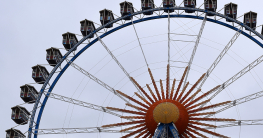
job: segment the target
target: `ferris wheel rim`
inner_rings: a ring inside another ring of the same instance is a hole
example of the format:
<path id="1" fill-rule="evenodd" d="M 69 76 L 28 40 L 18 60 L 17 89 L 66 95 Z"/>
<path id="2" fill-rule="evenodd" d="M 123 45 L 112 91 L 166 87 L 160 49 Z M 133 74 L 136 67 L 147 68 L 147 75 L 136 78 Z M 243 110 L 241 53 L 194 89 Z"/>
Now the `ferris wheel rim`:
<path id="1" fill-rule="evenodd" d="M 32 131 L 34 120 L 36 114 L 36 110 L 40 101 L 40 99 L 44 92 L 46 87 L 48 84 L 50 80 L 61 64 L 63 62 L 64 62 L 67 58 L 73 51 L 76 48 L 81 44 L 90 36 L 94 34 L 100 30 L 104 29 L 107 25 L 115 23 L 127 17 L 132 16 L 136 16 L 136 15 L 151 11 L 159 11 L 167 9 L 182 10 L 192 10 L 200 12 L 209 13 L 232 21 L 247 29 L 263 40 L 263 36 L 261 35 L 257 32 L 239 21 L 216 12 L 209 11 L 202 9 L 195 8 L 181 7 L 172 7 L 168 8 L 160 7 L 161 8 L 156 8 L 148 10 L 141 11 L 122 17 L 116 19 L 98 28 L 93 32 L 85 37 L 84 37 L 72 48 L 65 54 L 61 60 L 53 69 L 50 73 L 50 75 L 43 85 L 41 89 L 37 100 L 36 100 L 30 121 L 28 132 L 28 137 L 31 138 Z M 41 109 L 40 109 L 35 127 L 35 129 L 34 138 L 37 138 L 37 133 L 39 125 L 45 105 L 49 97 L 48 97 L 50 92 L 51 93 L 56 84 L 60 78 L 74 60 L 78 58 L 83 52 L 98 41 L 99 41 L 99 38 L 103 38 L 112 33 L 128 26 L 132 25 L 132 22 L 129 22 L 117 27 L 116 27 L 96 38 L 91 42 L 80 50 L 75 56 L 71 58 L 63 68 L 52 83 L 45 98 L 42 103 Z M 168 15 L 161 15 L 157 16 L 153 16 L 133 21 L 133 24 L 151 20 L 158 19 L 168 18 Z M 205 17 L 190 15 L 173 14 L 169 16 L 171 17 L 169 18 L 187 18 L 203 20 L 204 18 Z M 206 20 L 217 24 L 222 25 L 236 31 L 240 30 L 239 29 L 226 23 L 216 20 L 209 18 Z M 251 35 L 241 30 L 241 34 L 242 34 L 250 39 L 263 48 L 263 44 Z"/>

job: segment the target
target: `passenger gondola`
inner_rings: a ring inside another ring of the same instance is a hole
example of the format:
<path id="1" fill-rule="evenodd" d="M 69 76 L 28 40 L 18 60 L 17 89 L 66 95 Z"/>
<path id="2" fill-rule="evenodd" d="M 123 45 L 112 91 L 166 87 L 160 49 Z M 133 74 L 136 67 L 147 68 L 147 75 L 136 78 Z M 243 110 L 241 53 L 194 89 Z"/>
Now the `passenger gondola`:
<path id="1" fill-rule="evenodd" d="M 248 26 L 254 30 L 256 29 L 257 19 L 257 13 L 251 11 L 249 12 L 244 14 L 244 22 L 243 23 Z M 247 27 L 246 30 L 248 30 Z"/>
<path id="2" fill-rule="evenodd" d="M 24 85 L 20 87 L 21 89 L 20 96 L 24 102 L 29 103 L 34 103 L 36 100 L 38 96 L 38 92 L 37 91 L 33 86 L 27 84 L 25 85 Z"/>
<path id="3" fill-rule="evenodd" d="M 40 84 L 44 84 L 44 83 L 48 77 L 49 75 L 49 73 L 45 67 L 40 65 L 35 65 L 37 66 L 33 66 L 32 69 L 33 69 L 32 72 L 32 77 L 35 81 L 36 83 Z"/>
<path id="4" fill-rule="evenodd" d="M 28 122 L 29 117 L 30 113 L 28 112 L 26 108 L 20 106 L 16 106 L 11 108 L 12 110 L 12 112 L 11 119 L 18 124 L 23 125 L 27 124 Z"/>
<path id="5" fill-rule="evenodd" d="M 236 19 L 237 17 L 237 6 L 238 8 L 237 4 L 231 3 L 227 4 L 226 4 L 224 8 L 225 8 L 224 11 L 224 15 L 231 18 Z M 228 22 L 234 22 L 228 19 L 225 20 Z"/>
<path id="6" fill-rule="evenodd" d="M 217 6 L 217 0 L 204 0 L 205 3 L 204 4 L 205 9 L 208 11 L 216 12 Z M 207 16 L 214 16 L 214 14 L 208 13 Z"/>
<path id="7" fill-rule="evenodd" d="M 62 43 L 64 47 L 68 52 L 73 46 L 74 48 L 74 45 L 78 43 L 78 40 L 75 34 L 68 32 L 63 34 L 62 33 L 63 39 Z M 74 50 L 76 50 L 75 48 Z"/>
<path id="8" fill-rule="evenodd" d="M 102 25 L 104 25 L 114 20 L 114 18 L 113 14 L 111 10 L 103 9 L 105 10 L 101 10 L 100 13 L 100 21 Z M 113 27 L 113 24 L 108 24 L 110 25 L 105 26 L 105 28 L 109 28 Z"/>
<path id="9" fill-rule="evenodd" d="M 163 0 L 163 7 L 170 8 L 170 7 L 174 7 L 175 5 L 175 0 Z M 174 12 L 174 9 L 168 9 L 170 10 L 166 9 L 163 11 L 167 13 L 170 12 L 168 13 Z"/>
<path id="10" fill-rule="evenodd" d="M 6 130 L 6 138 L 26 138 L 26 137 L 20 130 L 11 128 L 11 129 Z"/>
<path id="11" fill-rule="evenodd" d="M 135 13 L 134 12 L 133 4 L 130 2 L 125 1 L 125 2 L 120 3 L 120 12 L 122 17 L 126 16 L 127 15 Z M 131 16 L 124 18 L 124 20 L 131 20 L 132 18 L 132 16 Z"/>
<path id="12" fill-rule="evenodd" d="M 141 0 L 141 5 L 142 11 L 149 10 L 150 9 L 154 9 L 155 8 L 154 1 L 155 0 Z M 153 13 L 153 11 L 148 11 L 150 12 L 145 12 L 142 14 L 147 15 L 152 15 Z"/>
<path id="13" fill-rule="evenodd" d="M 184 0 L 184 6 L 190 8 L 196 8 L 196 0 Z M 192 10 L 185 10 L 186 13 L 193 13 L 196 11 Z"/>
<path id="14" fill-rule="evenodd" d="M 91 21 L 86 19 L 82 21 L 80 21 L 81 26 L 80 29 L 80 30 L 83 36 L 86 36 L 90 34 L 96 29 L 94 23 Z M 94 36 L 94 34 L 92 34 L 92 35 L 87 38 L 93 38 Z"/>
<path id="15" fill-rule="evenodd" d="M 62 57 L 62 55 L 59 49 L 51 47 L 52 48 L 46 49 L 47 54 L 46 55 L 46 59 L 48 62 L 50 66 L 56 66 L 58 64 Z"/>

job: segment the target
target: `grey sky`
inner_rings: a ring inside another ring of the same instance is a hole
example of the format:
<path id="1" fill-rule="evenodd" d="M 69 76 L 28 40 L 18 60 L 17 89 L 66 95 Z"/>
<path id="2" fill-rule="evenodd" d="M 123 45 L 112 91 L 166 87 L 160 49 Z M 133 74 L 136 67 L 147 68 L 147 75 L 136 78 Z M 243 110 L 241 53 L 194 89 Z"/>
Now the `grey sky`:
<path id="1" fill-rule="evenodd" d="M 49 0 L 43 1 L 35 1 L 31 0 L 25 1 L 18 0 L 8 1 L 0 0 L 0 11 L 1 18 L 0 27 L 0 37 L 2 48 L 0 52 L 0 61 L 1 65 L 0 72 L 1 79 L 0 80 L 1 85 L 0 90 L 2 94 L 0 100 L 1 136 L 5 136 L 5 130 L 17 125 L 11 119 L 11 107 L 24 103 L 19 96 L 20 86 L 34 82 L 30 75 L 32 71 L 31 67 L 37 64 L 47 64 L 45 58 L 46 52 L 45 50 L 51 47 L 63 48 L 61 33 L 70 32 L 77 34 L 81 34 L 79 30 L 81 20 L 88 19 L 100 24 L 99 19 L 99 11 L 105 8 L 112 10 L 116 15 L 120 16 L 119 4 L 123 0 L 116 0 L 112 1 L 106 0 L 96 1 L 86 0 L 64 1 L 60 0 L 54 1 Z M 57 100 L 49 99 L 42 117 L 40 128 L 85 127 L 94 127 L 112 123 L 122 122 L 119 118 L 88 109 L 77 106 L 73 106 Z M 121 108 L 125 107 L 124 102 L 97 84 L 90 80 L 72 67 L 69 67 L 55 87 L 53 92 L 62 95 L 95 104 L 105 106 L 109 106 Z M 156 80 L 165 79 L 167 60 L 167 24 L 167 19 L 160 19 L 141 23 L 135 25 L 142 44 L 148 62 Z M 150 81 L 142 54 L 132 26 L 129 26 L 103 39 L 106 45 L 111 49 L 118 59 L 131 75 L 143 86 Z M 132 96 L 136 90 L 128 80 L 120 69 L 107 53 L 100 43 L 96 43 L 82 54 L 75 62 L 77 64 L 98 77 L 109 85 Z M 237 41 L 207 81 L 202 90 L 204 92 L 222 83 L 260 56 L 262 55 L 262 48 L 244 36 L 240 36 Z M 205 72 L 224 47 L 235 33 L 234 31 L 219 25 L 207 22 L 205 28 L 194 62 L 193 69 L 189 75 L 189 81 L 192 84 Z M 260 64 L 252 71 L 230 86 L 213 100 L 212 103 L 222 102 L 228 100 L 233 100 L 263 90 L 263 74 L 262 72 L 263 64 Z M 231 109 L 223 113 L 218 114 L 216 117 L 241 119 L 245 120 L 254 119 L 263 119 L 262 99 L 258 99 Z M 171 20 L 171 30 L 175 33 L 198 34 L 202 20 L 178 19 L 175 18 Z M 253 11 L 258 13 L 258 25 L 262 25 L 263 12 L 261 6 L 263 1 L 257 0 L 231 0 L 238 5 L 238 16 L 249 11 Z M 171 49 L 172 60 L 183 61 L 188 61 L 194 44 L 193 42 L 188 45 L 184 42 L 172 42 Z M 262 126 L 245 126 L 241 128 L 241 133 L 240 137 L 262 137 Z M 58 135 L 38 136 L 44 138 L 107 137 L 120 137 L 120 134 L 96 134 Z M 234 128 L 220 129 L 215 130 L 218 132 L 231 137 L 239 137 L 240 127 L 232 127 Z M 179 68 L 174 68 L 172 78 L 180 79 L 183 71 Z M 175 40 L 179 40 L 194 41 L 194 37 L 171 36 Z M 231 1 L 221 0 L 218 3 L 218 10 Z M 140 9 L 140 0 L 129 1 L 133 3 L 135 8 Z M 17 128 L 25 132 L 28 130 L 28 124 Z M 34 105 L 22 105 L 31 111 Z M 173 66 L 185 67 L 185 64 L 177 63 Z M 42 85 L 32 84 L 39 91 Z M 155 0 L 156 5 L 160 5 L 162 0 Z M 46 67 L 50 72 L 53 68 L 47 65 Z M 66 54 L 66 50 L 61 49 L 62 54 Z M 204 1 L 197 0 L 198 5 Z M 257 28 L 257 32 L 261 32 L 261 28 Z M 238 20 L 243 22 L 243 16 Z M 82 36 L 77 36 L 80 41 Z M 176 0 L 177 4 L 182 2 Z"/>

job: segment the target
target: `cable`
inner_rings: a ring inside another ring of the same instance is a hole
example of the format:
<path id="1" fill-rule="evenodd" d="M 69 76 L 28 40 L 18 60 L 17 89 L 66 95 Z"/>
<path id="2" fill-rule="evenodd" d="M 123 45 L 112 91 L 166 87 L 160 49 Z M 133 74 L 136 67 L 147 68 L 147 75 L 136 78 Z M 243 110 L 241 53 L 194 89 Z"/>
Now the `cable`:
<path id="1" fill-rule="evenodd" d="M 72 98 L 75 94 L 77 90 L 85 78 L 85 75 L 83 78 L 74 92 L 71 97 Z M 68 106 L 66 115 L 64 121 L 62 129 L 63 128 L 64 128 L 65 123 L 67 116 L 69 108 L 69 107 L 71 103 L 69 103 Z M 71 112 L 71 116 L 70 119 L 71 121 L 72 114 Z M 69 128 L 70 120 L 69 122 L 68 126 Z M 73 108 L 74 110 L 74 105 Z M 66 136 L 67 138 L 67 133 Z M 72 112 L 73 112 L 73 111 L 72 110 Z M 63 136 L 64 138 L 64 135 Z"/>
<path id="2" fill-rule="evenodd" d="M 141 45 L 141 43 L 138 36 L 135 26 L 133 22 L 133 19 L 131 19 L 134 30 L 138 41 L 142 52 L 145 60 L 145 62 L 148 68 L 149 68 L 149 66 L 146 59 L 143 49 Z"/>

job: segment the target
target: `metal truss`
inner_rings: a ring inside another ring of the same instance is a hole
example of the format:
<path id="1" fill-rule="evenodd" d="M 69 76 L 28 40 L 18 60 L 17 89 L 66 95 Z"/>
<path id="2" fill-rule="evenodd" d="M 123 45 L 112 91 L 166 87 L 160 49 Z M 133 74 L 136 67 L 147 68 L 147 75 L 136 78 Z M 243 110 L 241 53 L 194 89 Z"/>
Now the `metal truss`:
<path id="1" fill-rule="evenodd" d="M 193 49 L 193 50 L 190 60 L 188 64 L 188 68 L 185 79 L 184 86 L 186 85 L 187 80 L 189 73 L 189 72 L 191 68 L 192 63 L 197 49 L 202 35 L 204 29 L 207 19 L 207 14 L 206 14 L 203 20 L 203 22 L 200 29 L 199 33 L 196 40 L 195 45 Z"/>
<path id="2" fill-rule="evenodd" d="M 200 89 L 203 85 L 212 72 L 224 56 L 235 42 L 240 35 L 243 29 L 243 27 L 240 27 L 239 29 L 235 34 L 230 41 L 225 47 L 222 52 L 221 52 L 217 58 L 208 70 L 207 69 L 206 75 L 200 85 L 199 88 Z"/>
<path id="3" fill-rule="evenodd" d="M 97 78 L 96 77 L 85 70 L 81 68 L 81 67 L 70 61 L 68 61 L 72 67 L 73 67 L 88 77 L 99 84 L 100 85 L 104 87 L 105 88 L 119 97 L 126 102 L 129 103 L 129 102 L 117 93 L 116 90 L 111 87 L 102 81 Z"/>
<path id="4" fill-rule="evenodd" d="M 212 99 L 218 94 L 231 84 L 237 80 L 245 74 L 251 70 L 263 61 L 263 55 L 261 56 L 250 64 L 235 75 L 221 85 L 216 92 L 217 93 L 215 93 L 208 99 Z M 206 104 L 204 104 L 200 107 L 202 107 Z"/>
<path id="5" fill-rule="evenodd" d="M 228 109 L 237 105 L 253 100 L 259 98 L 263 96 L 263 91 L 261 91 L 256 93 L 240 98 L 235 100 L 230 103 L 225 105 L 225 107 L 217 111 L 216 110 L 216 114 Z M 212 115 L 207 115 L 209 116 L 205 116 L 207 117 L 214 116 Z"/>
<path id="6" fill-rule="evenodd" d="M 120 132 L 120 130 L 109 130 L 109 128 L 95 127 L 90 127 L 88 128 L 63 128 L 45 129 L 33 129 L 33 134 L 38 135 L 56 134 L 66 134 L 83 133 L 131 133 L 134 131 L 130 131 Z M 222 128 L 238 126 L 253 125 L 263 125 L 263 119 L 260 119 L 256 120 L 238 120 L 234 122 L 229 122 L 226 124 L 217 126 L 217 128 Z M 204 128 L 207 129 L 214 129 L 216 128 L 209 127 Z M 39 133 L 34 133 L 37 132 Z"/>
<path id="7" fill-rule="evenodd" d="M 56 94 L 52 93 L 50 93 L 49 96 L 49 98 L 51 98 L 66 102 L 76 105 L 82 106 L 88 108 L 103 112 L 111 114 L 118 117 L 121 117 L 122 115 L 117 114 L 113 112 L 112 112 L 106 108 L 101 106 L 96 105 L 85 102 L 71 98 Z M 43 92 L 46 94 L 47 94 L 47 92 Z M 128 120 L 130 120 L 129 118 Z"/>
<path id="8" fill-rule="evenodd" d="M 33 132 L 32 133 L 36 135 L 40 135 L 53 134 L 66 134 L 83 133 L 131 133 L 131 131 L 121 132 L 119 131 L 121 130 L 108 130 L 108 128 L 96 127 L 89 127 L 87 128 L 62 128 L 46 129 L 33 129 Z M 34 133 L 37 132 L 39 133 Z"/>
<path id="9" fill-rule="evenodd" d="M 234 122 L 226 122 L 229 124 L 220 125 L 216 127 L 217 128 L 223 128 L 230 127 L 239 126 L 254 125 L 263 125 L 263 119 L 258 119 L 260 120 L 238 120 Z M 208 127 L 206 128 L 204 129 L 216 129 L 211 127 L 210 127 Z"/>
<path id="10" fill-rule="evenodd" d="M 171 34 L 170 36 L 171 32 L 171 28 L 170 30 L 171 26 L 170 19 L 170 12 L 168 9 L 168 62 L 169 68 L 168 72 L 169 70 L 168 75 L 168 80 L 170 80 L 171 72 L 170 74 L 171 70 L 170 62 L 171 56 L 170 57 L 171 53 L 170 51 L 171 51 L 170 47 L 171 43 Z M 170 91 L 171 87 L 170 89 L 170 82 L 167 84 L 169 84 L 168 87 L 168 93 L 169 91 L 168 96 L 170 96 L 171 89 Z"/>

